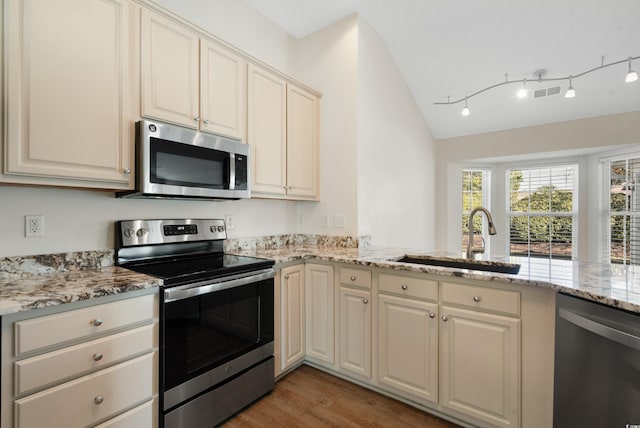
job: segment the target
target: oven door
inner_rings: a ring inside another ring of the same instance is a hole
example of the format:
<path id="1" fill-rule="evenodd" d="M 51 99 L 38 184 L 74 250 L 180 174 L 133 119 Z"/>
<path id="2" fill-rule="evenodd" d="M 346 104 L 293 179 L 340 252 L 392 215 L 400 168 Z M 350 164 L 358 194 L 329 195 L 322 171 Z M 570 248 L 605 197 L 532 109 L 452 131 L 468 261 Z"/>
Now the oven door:
<path id="1" fill-rule="evenodd" d="M 164 289 L 161 320 L 162 366 L 161 386 L 163 393 L 163 409 L 167 410 L 269 358 L 273 355 L 274 323 L 274 270 L 268 269 L 257 272 L 226 277 L 218 280 Z"/>

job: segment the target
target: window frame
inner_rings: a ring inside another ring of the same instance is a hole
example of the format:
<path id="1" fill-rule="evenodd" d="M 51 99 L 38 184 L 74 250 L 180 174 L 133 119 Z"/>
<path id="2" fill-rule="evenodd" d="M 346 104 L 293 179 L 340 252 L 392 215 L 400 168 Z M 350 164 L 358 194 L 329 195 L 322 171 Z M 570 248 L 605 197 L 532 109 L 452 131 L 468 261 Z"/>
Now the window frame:
<path id="1" fill-rule="evenodd" d="M 491 211 L 491 194 L 492 182 L 491 180 L 492 168 L 488 167 L 472 166 L 463 166 L 462 171 L 462 183 L 464 187 L 464 175 L 468 172 L 478 172 L 482 173 L 481 205 Z M 461 190 L 461 196 L 460 200 L 462 204 L 461 215 L 461 220 L 470 214 L 472 210 L 465 211 L 464 206 L 465 191 L 463 186 Z M 483 236 L 488 236 L 488 226 L 483 216 L 479 216 L 482 226 L 481 232 Z M 461 221 L 462 230 L 461 245 L 462 251 L 465 252 L 467 248 L 466 244 L 464 242 L 465 231 L 464 230 L 464 222 Z M 485 253 L 490 255 L 490 241 L 488 238 L 485 242 Z"/>

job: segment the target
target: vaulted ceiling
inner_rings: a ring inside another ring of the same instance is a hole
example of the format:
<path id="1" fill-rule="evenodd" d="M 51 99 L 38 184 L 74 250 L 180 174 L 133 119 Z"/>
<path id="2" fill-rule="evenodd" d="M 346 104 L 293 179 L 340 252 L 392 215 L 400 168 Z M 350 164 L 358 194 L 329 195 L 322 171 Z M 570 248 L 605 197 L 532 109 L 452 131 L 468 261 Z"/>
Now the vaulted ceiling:
<path id="1" fill-rule="evenodd" d="M 301 38 L 354 13 L 371 25 L 387 44 L 435 137 L 439 139 L 632 111 L 640 111 L 640 80 L 625 84 L 628 62 L 594 71 L 573 80 L 576 96 L 570 99 L 564 98 L 569 81 L 535 82 L 534 70 L 547 69 L 546 78 L 574 76 L 598 66 L 640 55 L 640 0 L 539 0 L 533 1 L 511 0 L 244 0 L 293 36 Z M 464 101 L 454 105 L 433 105 L 437 102 L 456 101 L 492 85 L 505 81 L 505 72 L 509 80 L 527 79 L 528 97 L 520 100 L 515 94 L 521 83 L 504 85 L 469 98 L 470 116 L 461 116 Z M 549 88 L 560 85 L 560 94 L 534 98 L 532 90 Z M 640 59 L 632 61 L 632 68 L 640 73 Z"/>

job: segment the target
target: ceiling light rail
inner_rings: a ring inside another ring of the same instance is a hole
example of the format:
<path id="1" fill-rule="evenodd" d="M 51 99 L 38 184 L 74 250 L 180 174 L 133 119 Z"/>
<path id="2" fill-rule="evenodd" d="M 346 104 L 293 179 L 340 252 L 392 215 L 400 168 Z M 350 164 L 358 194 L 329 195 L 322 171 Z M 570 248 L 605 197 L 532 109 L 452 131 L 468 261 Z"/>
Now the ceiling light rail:
<path id="1" fill-rule="evenodd" d="M 543 69 L 537 70 L 532 74 L 536 77 L 530 80 L 526 79 L 509 80 L 508 75 L 505 73 L 505 81 L 487 87 L 456 100 L 451 101 L 449 96 L 446 102 L 434 102 L 434 105 L 453 105 L 459 103 L 464 102 L 465 106 L 462 112 L 462 116 L 468 116 L 470 112 L 468 105 L 468 100 L 480 94 L 501 86 L 513 84 L 521 84 L 522 86 L 518 91 L 517 98 L 522 98 L 526 97 L 527 91 L 527 82 L 551 82 L 564 81 L 568 80 L 570 86 L 565 95 L 566 99 L 575 97 L 576 92 L 572 85 L 574 80 L 590 73 L 623 63 L 628 62 L 628 71 L 626 75 L 625 82 L 629 83 L 638 80 L 638 73 L 632 69 L 631 62 L 640 58 L 640 56 L 631 56 L 625 59 L 605 64 L 603 56 L 601 65 L 587 70 L 578 74 L 574 74 L 564 77 L 544 77 L 547 71 Z"/>

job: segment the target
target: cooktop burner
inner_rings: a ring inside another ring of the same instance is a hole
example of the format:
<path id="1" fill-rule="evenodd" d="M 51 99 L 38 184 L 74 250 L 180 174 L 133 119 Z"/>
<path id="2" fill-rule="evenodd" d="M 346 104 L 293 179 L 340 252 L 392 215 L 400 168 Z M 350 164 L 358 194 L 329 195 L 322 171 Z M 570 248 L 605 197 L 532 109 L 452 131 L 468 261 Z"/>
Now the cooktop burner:
<path id="1" fill-rule="evenodd" d="M 275 261 L 264 259 L 223 253 L 223 244 L 226 237 L 226 229 L 223 219 L 173 219 L 171 220 L 139 220 L 117 221 L 116 226 L 116 264 L 129 269 L 161 278 L 166 286 L 197 282 L 245 272 L 271 268 Z"/>

